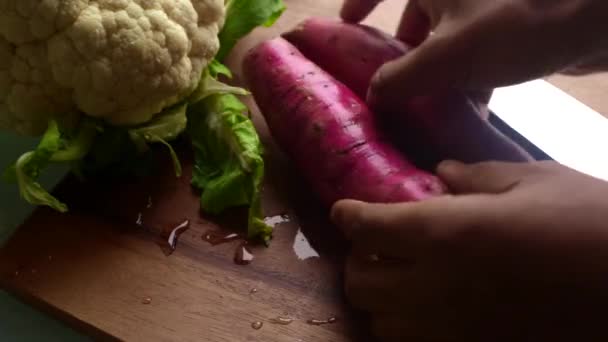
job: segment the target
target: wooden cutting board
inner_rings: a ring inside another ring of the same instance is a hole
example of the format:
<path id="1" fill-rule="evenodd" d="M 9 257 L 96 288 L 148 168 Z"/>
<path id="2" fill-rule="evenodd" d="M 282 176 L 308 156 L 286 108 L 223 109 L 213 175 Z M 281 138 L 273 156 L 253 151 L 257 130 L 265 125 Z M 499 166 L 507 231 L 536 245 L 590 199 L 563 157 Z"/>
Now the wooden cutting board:
<path id="1" fill-rule="evenodd" d="M 199 212 L 197 195 L 189 185 L 191 162 L 187 153 L 183 153 L 184 173 L 183 179 L 176 179 L 168 167 L 146 181 L 118 184 L 83 184 L 68 178 L 55 192 L 71 205 L 71 213 L 63 215 L 44 208 L 36 210 L 0 252 L 0 285 L 98 339 L 140 341 L 369 341 L 365 320 L 348 307 L 342 293 L 342 262 L 347 248 L 336 229 L 326 221 L 327 213 L 316 205 L 314 198 L 274 145 L 254 104 L 250 101 L 255 123 L 267 148 L 267 173 L 264 194 L 265 213 L 281 222 L 275 228 L 275 237 L 269 248 L 255 246 L 251 251 L 256 258 L 248 265 L 237 265 L 232 261 L 240 241 L 213 246 L 202 239 L 209 231 L 229 233 L 243 230 L 242 213 L 231 213 L 222 217 L 209 217 Z M 337 16 L 341 0 L 287 0 L 288 9 L 274 28 L 257 30 L 237 46 L 228 63 L 239 80 L 241 60 L 246 50 L 261 40 L 279 34 L 310 15 Z M 366 22 L 390 32 L 394 32 L 404 1 L 387 0 Z M 190 228 L 181 234 L 174 252 L 166 256 L 159 240 L 168 229 L 177 226 L 188 219 Z M 324 320 L 335 317 L 335 323 L 320 325 L 306 323 L 311 319 Z M 289 325 L 273 323 L 279 317 L 294 319 Z M 263 322 L 260 329 L 253 329 L 254 322 Z"/>
<path id="2" fill-rule="evenodd" d="M 68 178 L 54 192 L 70 205 L 70 213 L 63 215 L 42 207 L 35 211 L 0 252 L 0 284 L 9 291 L 42 308 L 98 339 L 139 341 L 367 341 L 366 328 L 345 303 L 342 291 L 342 262 L 346 247 L 337 230 L 326 221 L 327 213 L 320 207 L 273 144 L 255 105 L 250 101 L 255 122 L 267 149 L 267 173 L 263 200 L 266 214 L 280 222 L 285 214 L 289 221 L 277 225 L 270 247 L 253 247 L 251 251 L 256 258 L 248 265 L 236 265 L 233 260 L 239 241 L 213 246 L 201 238 L 209 231 L 243 231 L 242 213 L 232 213 L 222 218 L 211 218 L 199 212 L 199 200 L 189 184 L 191 164 L 187 153 L 183 154 L 184 176 L 177 180 L 169 167 L 140 183 L 108 184 L 83 184 Z M 241 59 L 247 49 L 261 40 L 287 30 L 309 15 L 337 16 L 341 1 L 288 1 L 288 9 L 274 28 L 257 30 L 237 46 L 228 63 L 239 80 Z M 189 229 L 180 235 L 176 250 L 167 257 L 158 243 L 160 233 L 184 221 L 189 219 Z M 398 13 L 385 7 L 370 19 L 378 24 L 397 23 Z M 308 319 L 325 320 L 332 318 L 332 324 L 310 325 Z M 279 317 L 294 319 L 289 325 L 271 323 Z M 263 322 L 261 329 L 253 329 L 254 322 Z"/>

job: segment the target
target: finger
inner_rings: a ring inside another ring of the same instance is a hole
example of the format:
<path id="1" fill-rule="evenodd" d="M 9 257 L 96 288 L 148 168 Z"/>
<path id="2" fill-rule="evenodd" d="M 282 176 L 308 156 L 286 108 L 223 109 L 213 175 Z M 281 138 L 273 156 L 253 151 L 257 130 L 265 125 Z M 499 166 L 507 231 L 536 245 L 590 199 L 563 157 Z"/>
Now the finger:
<path id="1" fill-rule="evenodd" d="M 418 46 L 426 39 L 430 32 L 431 26 L 429 17 L 420 6 L 418 0 L 409 0 L 403 14 L 396 34 L 396 38 L 412 46 Z"/>
<path id="2" fill-rule="evenodd" d="M 440 92 L 456 87 L 460 87 L 467 82 L 469 75 L 467 55 L 466 40 L 463 35 L 438 33 L 429 37 L 419 46 L 404 56 L 383 65 L 373 76 L 367 96 L 367 102 L 373 107 L 380 109 L 403 105 L 404 100 L 417 95 L 426 95 L 431 93 Z"/>
<path id="3" fill-rule="evenodd" d="M 429 304 L 441 302 L 443 297 L 447 292 L 445 288 L 448 283 L 446 272 L 440 269 L 443 265 L 429 266 L 426 260 L 416 261 L 386 261 L 382 259 L 373 262 L 368 258 L 363 258 L 356 254 L 351 254 L 346 263 L 344 290 L 350 304 L 361 310 L 377 313 L 401 313 L 420 314 Z"/>
<path id="4" fill-rule="evenodd" d="M 365 19 L 370 12 L 383 0 L 345 0 L 341 10 L 340 15 L 344 21 L 353 23 L 357 23 Z"/>
<path id="5" fill-rule="evenodd" d="M 447 326 L 431 318 L 423 320 L 414 315 L 388 314 L 382 314 L 372 316 L 372 331 L 375 336 L 382 341 L 393 342 L 402 342 L 406 341 L 421 342 L 471 341 L 473 340 L 461 339 L 462 336 L 457 334 Z"/>
<path id="6" fill-rule="evenodd" d="M 493 89 L 487 90 L 489 89 L 482 89 L 480 90 L 475 90 L 467 92 L 467 94 L 470 98 L 479 103 L 482 103 L 487 105 L 490 101 L 493 94 Z"/>
<path id="7" fill-rule="evenodd" d="M 370 312 L 397 312 L 404 309 L 402 307 L 403 302 L 397 298 L 401 295 L 404 290 L 403 285 L 408 283 L 404 280 L 409 277 L 409 270 L 411 267 L 411 263 L 405 262 L 385 262 L 381 260 L 373 261 L 355 254 L 351 254 L 346 263 L 345 278 L 344 287 L 345 293 L 351 305 L 359 309 Z"/>
<path id="8" fill-rule="evenodd" d="M 489 120 L 490 112 L 488 105 L 490 101 L 493 94 L 493 89 L 489 90 L 483 89 L 485 90 L 470 91 L 466 93 L 478 107 L 479 109 L 478 111 L 480 116 L 485 120 Z"/>
<path id="9" fill-rule="evenodd" d="M 354 201 L 339 201 L 332 208 L 332 221 L 341 228 L 347 238 L 351 239 L 354 250 L 360 253 L 376 254 L 382 256 L 400 258 L 415 258 L 421 255 L 435 252 L 456 236 L 460 235 L 469 230 L 493 226 L 498 218 L 497 214 L 500 210 L 500 202 L 492 196 L 484 195 L 454 197 L 446 196 L 418 202 L 391 204 L 373 204 Z M 473 232 L 478 235 L 484 232 Z"/>
<path id="10" fill-rule="evenodd" d="M 466 341 L 470 342 L 477 341 L 489 341 L 493 339 L 479 338 L 475 333 L 486 328 L 474 324 L 485 321 L 475 316 L 471 317 L 463 314 L 459 315 L 454 315 L 448 319 L 442 318 L 437 316 L 443 316 L 444 312 L 436 311 L 434 316 L 426 317 L 422 318 L 414 314 L 384 314 L 374 315 L 371 322 L 373 335 L 382 341 L 395 342 L 402 342 L 406 341 L 419 342 L 429 342 Z M 489 335 L 495 338 L 503 335 L 495 330 Z M 499 341 L 513 341 L 513 339 L 502 339 Z"/>
<path id="11" fill-rule="evenodd" d="M 392 314 L 388 314 L 386 315 L 375 315 L 372 319 L 372 329 L 374 336 L 382 341 L 393 342 L 411 341 L 422 342 L 429 342 L 430 340 L 426 339 L 415 326 L 413 326 L 411 321 L 407 316 Z"/>
<path id="12" fill-rule="evenodd" d="M 528 175 L 536 171 L 530 164 L 526 163 L 496 162 L 484 162 L 473 164 L 466 164 L 456 161 L 444 161 L 437 166 L 437 174 L 446 184 L 452 192 L 460 194 L 480 193 L 495 194 L 507 192 L 515 187 Z"/>

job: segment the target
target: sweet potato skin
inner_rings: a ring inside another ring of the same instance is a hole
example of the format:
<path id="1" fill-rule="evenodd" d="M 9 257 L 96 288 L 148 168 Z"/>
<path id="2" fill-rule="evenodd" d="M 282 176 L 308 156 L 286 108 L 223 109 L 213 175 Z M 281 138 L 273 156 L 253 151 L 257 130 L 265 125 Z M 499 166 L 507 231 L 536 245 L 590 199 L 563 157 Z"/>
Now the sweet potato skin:
<path id="1" fill-rule="evenodd" d="M 364 99 L 372 77 L 377 69 L 384 63 L 398 58 L 407 53 L 410 49 L 406 44 L 377 29 L 362 24 L 349 24 L 327 18 L 317 17 L 312 17 L 307 19 L 290 31 L 283 33 L 282 37 L 291 43 L 307 58 L 353 90 L 360 98 Z"/>
<path id="2" fill-rule="evenodd" d="M 365 104 L 351 90 L 306 58 L 290 43 L 279 37 L 261 43 L 249 51 L 243 62 L 245 80 L 259 108 L 263 114 L 272 136 L 282 150 L 286 153 L 313 188 L 325 205 L 330 206 L 336 201 L 342 199 L 353 199 L 377 203 L 404 202 L 422 200 L 445 193 L 446 189 L 442 182 L 431 173 L 420 170 L 407 160 L 399 151 L 389 144 L 377 126 L 374 116 Z"/>
<path id="3" fill-rule="evenodd" d="M 417 97 L 404 102 L 404 106 L 389 113 L 380 113 L 397 144 L 420 164 L 431 168 L 443 159 L 453 159 L 470 163 L 493 160 L 524 162 L 533 160 L 532 156 L 490 124 L 487 120 L 487 109 L 484 104 L 457 90 L 451 90 L 443 93 Z M 354 91 L 360 98 L 365 99 L 371 79 L 381 65 L 402 56 L 412 49 L 406 44 L 377 29 L 359 24 L 351 24 L 325 18 L 312 17 L 299 24 L 296 28 L 282 35 L 294 45 L 309 59 Z"/>

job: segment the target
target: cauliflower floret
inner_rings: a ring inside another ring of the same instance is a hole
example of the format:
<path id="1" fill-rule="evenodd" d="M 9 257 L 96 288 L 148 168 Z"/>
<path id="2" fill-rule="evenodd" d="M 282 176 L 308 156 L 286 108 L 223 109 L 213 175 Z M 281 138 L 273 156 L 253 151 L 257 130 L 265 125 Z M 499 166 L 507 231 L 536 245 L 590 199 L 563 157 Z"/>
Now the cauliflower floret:
<path id="1" fill-rule="evenodd" d="M 78 116 L 71 103 L 71 93 L 68 89 L 48 85 L 54 83 L 47 56 L 45 45 L 40 43 L 34 43 L 26 44 L 16 47 L 5 41 L 0 37 L 0 128 L 8 128 L 18 133 L 25 134 L 36 134 L 45 130 L 49 119 L 53 117 L 66 124 L 72 122 Z"/>
<path id="2" fill-rule="evenodd" d="M 146 122 L 165 108 L 178 102 L 194 90 L 204 69 L 219 50 L 218 34 L 224 20 L 224 0 L 0 0 L 0 128 L 10 129 L 22 134 L 41 134 L 49 117 L 59 117 L 63 120 L 71 119 L 78 112 L 104 119 L 114 125 L 128 125 Z"/>

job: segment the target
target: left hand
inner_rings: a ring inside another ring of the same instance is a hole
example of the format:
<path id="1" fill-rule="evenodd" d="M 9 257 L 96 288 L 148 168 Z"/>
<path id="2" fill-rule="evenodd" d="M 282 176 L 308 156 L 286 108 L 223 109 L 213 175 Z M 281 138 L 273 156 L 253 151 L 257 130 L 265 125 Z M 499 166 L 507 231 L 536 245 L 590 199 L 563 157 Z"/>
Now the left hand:
<path id="1" fill-rule="evenodd" d="M 346 292 L 353 306 L 371 313 L 374 334 L 386 341 L 484 341 L 608 341 L 604 311 L 608 306 L 608 183 L 579 173 L 552 162 L 520 164 L 490 162 L 466 166 L 459 163 L 443 163 L 437 173 L 456 194 L 420 202 L 397 204 L 369 204 L 352 201 L 341 201 L 333 207 L 332 219 L 352 242 L 352 252 L 346 268 Z"/>

